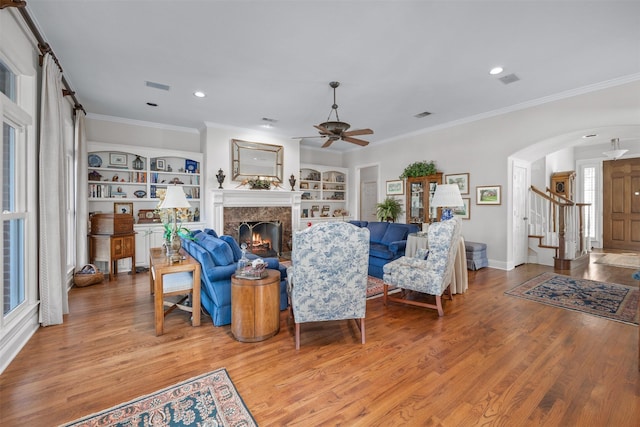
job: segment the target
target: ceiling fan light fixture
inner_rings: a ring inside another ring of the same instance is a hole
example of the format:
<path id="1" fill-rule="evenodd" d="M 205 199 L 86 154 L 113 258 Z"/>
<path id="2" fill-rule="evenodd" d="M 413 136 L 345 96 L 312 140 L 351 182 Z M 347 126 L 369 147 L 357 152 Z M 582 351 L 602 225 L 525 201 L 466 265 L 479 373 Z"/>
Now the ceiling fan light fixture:
<path id="1" fill-rule="evenodd" d="M 611 139 L 612 150 L 607 151 L 603 152 L 604 155 L 614 160 L 618 159 L 619 158 L 625 154 L 628 150 L 626 149 L 621 149 L 620 146 L 619 142 L 619 138 L 615 138 Z"/>
<path id="2" fill-rule="evenodd" d="M 330 132 L 339 134 L 349 129 L 350 128 L 350 124 L 340 121 L 328 121 L 320 124 L 319 126 L 324 128 L 330 131 Z"/>

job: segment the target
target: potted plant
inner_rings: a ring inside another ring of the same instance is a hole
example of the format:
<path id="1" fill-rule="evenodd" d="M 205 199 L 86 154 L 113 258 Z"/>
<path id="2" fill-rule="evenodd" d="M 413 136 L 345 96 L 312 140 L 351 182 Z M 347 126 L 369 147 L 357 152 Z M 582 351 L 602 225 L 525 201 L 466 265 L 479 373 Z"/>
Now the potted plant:
<path id="1" fill-rule="evenodd" d="M 384 221 L 395 222 L 400 214 L 403 212 L 401 202 L 394 198 L 388 197 L 382 202 L 376 204 L 376 215 L 379 221 Z"/>
<path id="2" fill-rule="evenodd" d="M 419 177 L 432 175 L 438 172 L 434 161 L 425 161 L 421 161 L 415 162 L 407 166 L 399 177 L 400 179 L 412 177 Z"/>

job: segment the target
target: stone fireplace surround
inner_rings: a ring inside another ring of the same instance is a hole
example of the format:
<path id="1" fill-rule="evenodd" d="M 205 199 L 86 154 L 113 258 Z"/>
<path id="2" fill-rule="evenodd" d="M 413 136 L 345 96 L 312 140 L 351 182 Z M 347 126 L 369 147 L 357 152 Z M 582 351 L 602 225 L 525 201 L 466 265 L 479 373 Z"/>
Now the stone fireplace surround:
<path id="1" fill-rule="evenodd" d="M 299 230 L 301 209 L 301 191 L 274 190 L 212 190 L 213 210 L 213 227 L 217 232 L 238 238 L 238 227 L 242 222 L 257 221 L 269 221 L 280 220 L 283 225 L 282 241 L 283 245 L 282 251 L 287 252 L 291 250 L 291 242 L 293 230 Z"/>

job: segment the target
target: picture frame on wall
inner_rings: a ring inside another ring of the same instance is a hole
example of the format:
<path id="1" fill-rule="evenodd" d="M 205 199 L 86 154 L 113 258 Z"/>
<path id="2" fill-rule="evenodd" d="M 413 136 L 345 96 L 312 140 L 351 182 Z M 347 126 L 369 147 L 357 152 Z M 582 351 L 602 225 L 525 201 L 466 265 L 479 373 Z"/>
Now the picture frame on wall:
<path id="1" fill-rule="evenodd" d="M 114 213 L 122 214 L 126 214 L 133 215 L 133 203 L 131 202 L 114 202 Z"/>
<path id="2" fill-rule="evenodd" d="M 459 188 L 461 195 L 468 195 L 470 190 L 469 189 L 469 173 L 460 173 L 458 174 L 448 174 L 444 176 L 445 184 L 457 184 Z"/>
<path id="3" fill-rule="evenodd" d="M 476 205 L 501 205 L 501 185 L 492 185 L 490 186 L 476 186 Z"/>
<path id="4" fill-rule="evenodd" d="M 403 195 L 404 193 L 404 181 L 402 180 L 389 180 L 391 181 L 386 181 L 386 194 L 389 195 Z"/>
<path id="5" fill-rule="evenodd" d="M 462 198 L 463 202 L 464 202 L 464 206 L 452 208 L 452 214 L 464 220 L 469 220 L 470 218 L 470 198 Z"/>
<path id="6" fill-rule="evenodd" d="M 113 166 L 127 166 L 127 154 L 123 153 L 110 153 L 109 158 L 109 164 Z"/>

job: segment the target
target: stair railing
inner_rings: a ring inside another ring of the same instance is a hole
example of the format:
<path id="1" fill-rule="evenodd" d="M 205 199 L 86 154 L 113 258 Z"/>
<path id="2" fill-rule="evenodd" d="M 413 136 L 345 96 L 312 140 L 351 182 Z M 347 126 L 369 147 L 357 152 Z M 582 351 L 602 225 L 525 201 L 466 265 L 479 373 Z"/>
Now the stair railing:
<path id="1" fill-rule="evenodd" d="M 591 204 L 577 203 L 561 195 L 554 193 L 548 188 L 546 193 L 531 185 L 530 198 L 529 233 L 530 237 L 536 237 L 540 239 L 540 246 L 556 248 L 556 258 L 562 260 L 572 260 L 586 253 L 588 246 L 585 235 L 585 208 Z"/>

